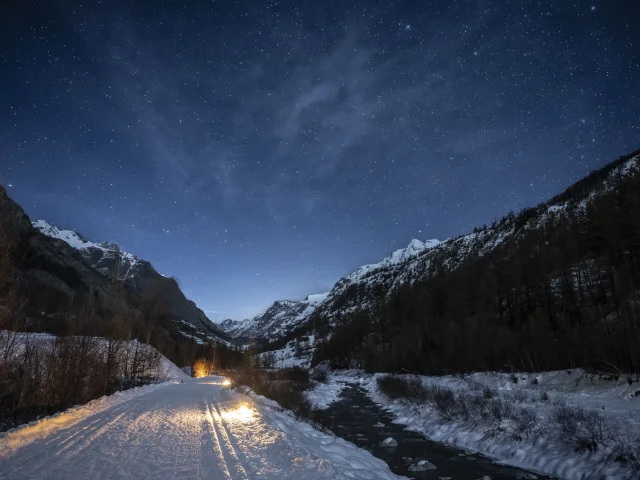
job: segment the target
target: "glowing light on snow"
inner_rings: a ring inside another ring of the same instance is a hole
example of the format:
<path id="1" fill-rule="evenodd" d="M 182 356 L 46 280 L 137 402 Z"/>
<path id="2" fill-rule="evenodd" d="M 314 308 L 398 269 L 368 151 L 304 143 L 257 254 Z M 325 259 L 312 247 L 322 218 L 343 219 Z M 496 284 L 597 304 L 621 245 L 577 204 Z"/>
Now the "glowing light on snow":
<path id="1" fill-rule="evenodd" d="M 256 411 L 245 404 L 241 404 L 241 405 L 234 409 L 223 411 L 222 416 L 225 420 L 241 422 L 248 422 L 253 420 L 257 415 Z"/>
<path id="2" fill-rule="evenodd" d="M 225 379 L 222 383 L 223 386 L 229 386 L 231 385 L 231 381 L 229 379 Z"/>

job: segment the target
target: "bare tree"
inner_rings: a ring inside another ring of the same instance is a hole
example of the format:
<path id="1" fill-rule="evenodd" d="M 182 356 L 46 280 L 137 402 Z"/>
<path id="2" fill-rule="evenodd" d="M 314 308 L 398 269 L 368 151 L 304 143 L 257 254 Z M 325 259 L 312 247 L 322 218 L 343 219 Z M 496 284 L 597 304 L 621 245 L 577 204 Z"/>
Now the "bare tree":
<path id="1" fill-rule="evenodd" d="M 19 350 L 24 337 L 19 332 L 24 329 L 24 300 L 20 292 L 17 274 L 14 265 L 17 253 L 15 242 L 4 219 L 0 216 L 0 386 L 6 381 L 9 365 L 13 358 Z M 0 185 L 0 211 L 4 210 L 8 201 L 5 189 Z"/>
<path id="2" fill-rule="evenodd" d="M 125 340 L 130 340 L 131 336 L 131 330 L 127 316 L 127 312 L 124 279 L 121 274 L 121 269 L 119 264 L 112 275 L 107 289 L 106 308 L 107 312 L 105 336 L 106 340 L 104 386 L 104 392 L 107 393 L 112 389 L 116 387 L 123 372 L 119 371 L 124 356 L 128 356 L 128 351 L 125 344 Z"/>

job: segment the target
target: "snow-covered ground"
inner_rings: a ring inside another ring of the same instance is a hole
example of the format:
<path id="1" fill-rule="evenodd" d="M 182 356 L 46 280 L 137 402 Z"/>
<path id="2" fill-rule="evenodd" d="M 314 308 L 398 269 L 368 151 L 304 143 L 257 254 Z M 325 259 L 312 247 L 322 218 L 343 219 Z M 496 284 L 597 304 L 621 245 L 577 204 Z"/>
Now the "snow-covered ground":
<path id="1" fill-rule="evenodd" d="M 287 343 L 282 349 L 269 351 L 258 354 L 261 365 L 270 368 L 284 368 L 299 367 L 308 368 L 311 362 L 312 357 L 316 342 L 314 335 L 309 335 L 305 341 L 298 339 L 293 340 Z"/>
<path id="2" fill-rule="evenodd" d="M 611 452 L 581 453 L 557 440 L 545 426 L 552 411 L 559 403 L 585 408 L 617 421 L 619 425 L 631 432 L 640 432 L 640 385 L 637 381 L 630 385 L 625 378 L 610 380 L 595 377 L 577 369 L 536 374 L 521 374 L 477 373 L 469 376 L 419 377 L 423 384 L 444 387 L 460 392 L 472 392 L 487 388 L 506 398 L 513 397 L 519 406 L 535 411 L 540 428 L 524 438 L 516 438 L 507 426 L 498 428 L 458 421 L 450 422 L 443 420 L 433 407 L 426 405 L 414 405 L 402 400 L 390 400 L 378 390 L 376 379 L 381 375 L 366 375 L 359 371 L 336 372 L 331 374 L 328 383 L 309 393 L 309 397 L 317 406 L 326 408 L 338 394 L 344 382 L 360 383 L 376 402 L 387 408 L 395 416 L 395 421 L 423 434 L 432 440 L 454 445 L 489 456 L 502 463 L 566 479 L 612 479 L 633 478 L 629 470 L 611 459 Z"/>
<path id="3" fill-rule="evenodd" d="M 314 388 L 306 393 L 306 397 L 311 403 L 314 408 L 324 410 L 330 407 L 332 403 L 338 400 L 343 389 L 346 383 L 354 380 L 348 375 L 343 379 L 339 373 L 334 373 L 328 377 L 326 382 L 320 382 L 316 384 Z"/>
<path id="4" fill-rule="evenodd" d="M 13 479 L 136 478 L 241 479 L 251 478 L 274 479 L 396 479 L 385 462 L 344 440 L 327 435 L 275 408 L 276 404 L 262 397 L 255 400 L 234 392 L 223 386 L 221 377 L 208 377 L 201 379 L 185 379 L 183 383 L 149 386 L 104 398 L 27 426 L 0 435 L 0 477 Z"/>

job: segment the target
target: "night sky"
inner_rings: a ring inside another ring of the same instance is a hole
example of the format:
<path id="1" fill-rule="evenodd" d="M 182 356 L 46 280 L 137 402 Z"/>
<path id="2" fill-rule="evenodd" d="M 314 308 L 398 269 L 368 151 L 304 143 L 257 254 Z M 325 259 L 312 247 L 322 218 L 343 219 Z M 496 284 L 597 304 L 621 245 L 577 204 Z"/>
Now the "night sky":
<path id="1" fill-rule="evenodd" d="M 286 1 L 107 1 L 97 2 L 8 0 L 0 8 L 0 172 L 10 194 L 33 219 L 42 218 L 96 241 L 108 240 L 153 263 L 160 272 L 178 277 L 184 290 L 212 319 L 241 318 L 255 314 L 277 299 L 297 299 L 331 289 L 334 282 L 361 264 L 374 262 L 413 239 L 456 237 L 507 213 L 548 198 L 592 170 L 640 146 L 640 3 L 634 0 L 580 1 Z"/>

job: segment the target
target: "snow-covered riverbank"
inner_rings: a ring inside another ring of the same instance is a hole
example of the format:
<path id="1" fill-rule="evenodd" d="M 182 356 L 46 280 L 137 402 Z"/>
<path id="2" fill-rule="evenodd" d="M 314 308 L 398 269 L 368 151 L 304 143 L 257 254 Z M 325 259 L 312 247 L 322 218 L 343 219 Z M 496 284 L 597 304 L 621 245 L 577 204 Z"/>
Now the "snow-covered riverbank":
<path id="1" fill-rule="evenodd" d="M 328 381 L 309 394 L 309 398 L 316 406 L 325 407 L 330 404 L 332 398 L 336 398 L 346 382 L 358 383 L 364 387 L 375 402 L 383 406 L 393 414 L 395 421 L 434 440 L 482 453 L 503 463 L 562 478 L 572 479 L 633 478 L 632 471 L 615 457 L 619 454 L 610 448 L 597 448 L 593 451 L 586 450 L 580 451 L 560 440 L 551 429 L 551 417 L 559 404 L 597 414 L 597 418 L 606 420 L 605 429 L 612 426 L 617 429 L 613 434 L 622 438 L 629 435 L 628 442 L 637 441 L 640 430 L 640 385 L 637 381 L 629 384 L 625 378 L 607 379 L 589 375 L 579 370 L 534 374 L 517 374 L 479 373 L 468 376 L 417 377 L 425 387 L 436 387 L 453 391 L 455 394 L 481 397 L 490 396 L 509 402 L 517 409 L 533 414 L 536 423 L 524 435 L 507 418 L 498 424 L 484 421 L 445 420 L 435 407 L 427 402 L 422 404 L 402 399 L 391 400 L 379 390 L 377 380 L 381 375 L 369 375 L 356 371 L 332 372 Z M 637 447 L 630 444 L 632 450 Z"/>

